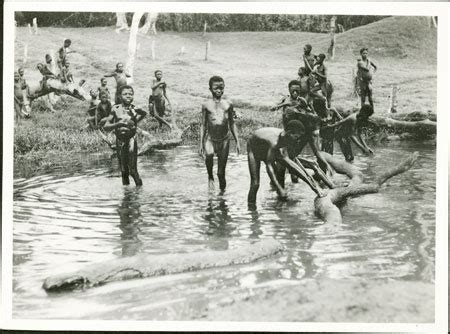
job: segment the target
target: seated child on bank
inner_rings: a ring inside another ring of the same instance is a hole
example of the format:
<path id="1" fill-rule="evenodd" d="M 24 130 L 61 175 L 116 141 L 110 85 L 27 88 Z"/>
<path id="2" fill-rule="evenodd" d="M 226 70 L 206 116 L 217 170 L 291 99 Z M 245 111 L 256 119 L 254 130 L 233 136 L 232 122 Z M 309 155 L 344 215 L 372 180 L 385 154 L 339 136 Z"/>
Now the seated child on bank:
<path id="1" fill-rule="evenodd" d="M 109 100 L 109 94 L 103 90 L 99 95 L 100 101 L 96 107 L 92 116 L 92 110 L 88 119 L 88 123 L 91 129 L 98 129 L 102 130 L 103 127 L 107 119 L 111 112 L 112 106 Z"/>
<path id="2" fill-rule="evenodd" d="M 220 190 L 224 191 L 226 187 L 225 171 L 229 153 L 230 139 L 230 132 L 236 143 L 237 155 L 240 151 L 240 147 L 237 130 L 234 118 L 233 105 L 228 101 L 222 98 L 225 86 L 223 78 L 216 76 L 212 76 L 209 81 L 209 89 L 212 95 L 212 98 L 205 100 L 202 105 L 202 117 L 200 134 L 199 151 L 202 156 L 205 156 L 205 162 L 207 170 L 210 189 L 214 187 L 213 164 L 213 158 L 216 154 L 218 158 L 218 166 L 217 175 L 219 180 Z"/>
<path id="3" fill-rule="evenodd" d="M 277 192 L 278 196 L 282 199 L 286 199 L 287 195 L 284 188 L 285 168 L 308 184 L 313 191 L 320 197 L 324 195 L 317 183 L 313 180 L 302 166 L 290 159 L 288 151 L 295 148 L 302 140 L 306 135 L 305 128 L 301 122 L 295 120 L 288 123 L 284 130 L 276 128 L 267 127 L 256 130 L 247 142 L 247 149 L 249 170 L 251 178 L 250 189 L 248 195 L 248 203 L 255 203 L 260 181 L 260 168 L 261 162 L 265 162 L 268 175 Z"/>
<path id="4" fill-rule="evenodd" d="M 373 151 L 367 145 L 362 135 L 362 128 L 368 124 L 368 119 L 373 113 L 373 106 L 366 104 L 361 107 L 359 112 L 352 114 L 332 125 L 325 126 L 326 129 L 335 128 L 334 136 L 340 145 L 342 153 L 344 154 L 346 161 L 350 162 L 354 160 L 351 144 L 351 141 L 366 154 L 373 154 Z"/>
<path id="5" fill-rule="evenodd" d="M 105 131 L 115 131 L 116 139 L 116 147 L 118 160 L 121 171 L 123 185 L 130 185 L 129 176 L 131 175 L 135 182 L 136 186 L 141 186 L 142 182 L 137 169 L 137 164 L 138 146 L 136 137 L 137 125 L 147 114 L 143 109 L 137 108 L 132 104 L 134 96 L 134 91 L 132 87 L 128 85 L 120 86 L 119 94 L 121 102 L 112 107 L 111 113 L 103 127 Z"/>

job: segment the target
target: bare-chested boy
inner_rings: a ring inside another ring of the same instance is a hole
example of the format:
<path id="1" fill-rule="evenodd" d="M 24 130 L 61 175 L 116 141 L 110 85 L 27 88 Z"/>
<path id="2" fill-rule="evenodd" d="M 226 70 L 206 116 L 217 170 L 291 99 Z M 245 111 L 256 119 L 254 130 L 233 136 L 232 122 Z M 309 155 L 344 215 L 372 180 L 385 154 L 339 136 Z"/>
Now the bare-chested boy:
<path id="1" fill-rule="evenodd" d="M 304 47 L 304 51 L 303 58 L 305 70 L 305 73 L 308 77 L 313 70 L 314 65 L 316 60 L 316 56 L 313 54 L 312 53 L 312 47 L 310 44 L 306 44 Z"/>
<path id="2" fill-rule="evenodd" d="M 359 112 L 350 115 L 332 125 L 327 126 L 324 128 L 335 128 L 334 136 L 340 145 L 341 149 L 346 161 L 350 162 L 354 160 L 354 158 L 351 146 L 351 140 L 355 143 L 357 147 L 367 154 L 373 154 L 373 151 L 367 145 L 362 135 L 362 128 L 367 125 L 369 117 L 373 114 L 373 106 L 366 104 L 361 107 Z"/>
<path id="3" fill-rule="evenodd" d="M 212 99 L 205 100 L 202 105 L 202 117 L 200 135 L 199 151 L 202 156 L 205 156 L 205 163 L 207 168 L 209 184 L 210 189 L 214 187 L 213 166 L 213 158 L 215 153 L 218 158 L 218 165 L 217 174 L 219 181 L 220 190 L 224 191 L 226 187 L 225 170 L 229 152 L 230 140 L 230 132 L 236 142 L 237 155 L 240 151 L 240 147 L 237 129 L 235 124 L 233 108 L 232 104 L 226 100 L 222 98 L 225 86 L 223 78 L 216 76 L 212 76 L 209 81 L 209 88 L 212 94 Z"/>
<path id="4" fill-rule="evenodd" d="M 306 68 L 304 67 L 300 67 L 298 71 L 298 78 L 297 80 L 300 84 L 300 94 L 299 92 L 300 97 L 303 97 L 307 102 L 309 99 L 309 93 L 311 89 L 311 82 L 309 77 L 306 73 Z"/>
<path id="5" fill-rule="evenodd" d="M 100 80 L 101 85 L 97 89 L 97 90 L 99 97 L 102 92 L 105 92 L 107 95 L 109 100 L 110 98 L 110 94 L 109 90 L 107 86 L 107 79 L 104 77 L 103 76 Z"/>
<path id="6" fill-rule="evenodd" d="M 72 72 L 71 74 L 70 67 L 70 62 L 66 59 L 60 73 L 60 79 L 62 83 L 68 83 L 68 82 L 72 83 L 74 82 Z"/>
<path id="7" fill-rule="evenodd" d="M 95 130 L 100 129 L 101 131 L 107 119 L 111 112 L 112 108 L 111 102 L 109 100 L 109 94 L 103 91 L 99 94 L 100 102 L 92 104 L 93 109 L 90 109 L 89 115 L 88 122 L 90 128 Z"/>
<path id="8" fill-rule="evenodd" d="M 317 60 L 311 73 L 316 81 L 315 85 L 311 88 L 310 92 L 314 97 L 328 101 L 327 87 L 328 79 L 327 77 L 328 73 L 327 69 L 324 63 L 326 56 L 322 53 L 317 56 Z M 322 95 L 317 93 L 320 89 Z M 329 102 L 328 105 L 329 108 Z"/>
<path id="9" fill-rule="evenodd" d="M 65 42 L 64 43 L 63 46 L 59 49 L 58 53 L 58 57 L 57 64 L 61 72 L 63 68 L 64 67 L 67 60 L 67 54 L 76 52 L 74 50 L 70 50 L 71 42 L 70 38 L 63 41 Z"/>
<path id="10" fill-rule="evenodd" d="M 152 93 L 149 98 L 149 109 L 152 115 L 158 115 L 159 117 L 157 117 L 160 127 L 162 123 L 159 118 L 162 118 L 166 115 L 166 108 L 165 103 L 166 99 L 170 107 L 170 102 L 167 96 L 167 86 L 166 82 L 162 78 L 163 74 L 161 70 L 157 70 L 154 72 L 155 78 L 152 82 Z"/>
<path id="11" fill-rule="evenodd" d="M 324 195 L 317 183 L 311 178 L 301 164 L 300 165 L 293 161 L 289 156 L 289 151 L 296 148 L 306 135 L 305 129 L 303 125 L 300 121 L 290 121 L 287 125 L 284 130 L 276 128 L 269 127 L 256 130 L 247 142 L 247 148 L 248 162 L 251 179 L 250 189 L 248 195 L 248 203 L 253 205 L 256 201 L 257 192 L 259 188 L 260 180 L 260 169 L 261 161 L 265 162 L 267 172 L 272 184 L 275 188 L 280 199 L 286 199 L 287 197 L 284 187 L 284 172 L 286 168 L 293 174 L 297 176 L 307 183 L 316 194 L 321 197 Z"/>
<path id="12" fill-rule="evenodd" d="M 137 108 L 132 104 L 134 95 L 134 91 L 132 87 L 128 85 L 122 85 L 119 92 L 122 102 L 113 106 L 110 114 L 104 126 L 105 131 L 115 130 L 117 155 L 122 176 L 122 185 L 129 185 L 129 176 L 131 175 L 135 182 L 136 186 L 141 186 L 142 182 L 137 169 L 137 163 L 138 147 L 136 137 L 137 125 L 147 114 L 143 109 Z"/>
<path id="13" fill-rule="evenodd" d="M 17 71 L 14 74 L 14 106 L 16 117 L 20 115 L 24 116 L 24 117 L 29 119 L 30 115 L 27 111 L 27 106 L 25 106 L 24 94 L 24 90 L 27 87 L 23 88 L 23 84 L 20 79 L 20 75 Z"/>
<path id="14" fill-rule="evenodd" d="M 361 101 L 361 105 L 365 105 L 366 96 L 368 99 L 369 103 L 373 108 L 372 87 L 372 79 L 373 73 L 377 71 L 377 67 L 368 57 L 368 48 L 365 47 L 360 50 L 361 58 L 357 60 L 357 78 L 359 85 L 359 90 Z"/>
<path id="15" fill-rule="evenodd" d="M 281 108 L 282 108 L 283 114 L 283 121 L 284 123 L 285 114 L 288 107 L 293 107 L 303 109 L 307 112 L 311 111 L 308 106 L 306 101 L 307 100 L 300 96 L 301 92 L 301 83 L 297 80 L 291 80 L 288 85 L 289 94 L 281 99 L 281 101 L 275 106 L 271 108 L 272 112 Z"/>
<path id="16" fill-rule="evenodd" d="M 131 75 L 125 72 L 124 69 L 123 63 L 117 63 L 116 66 L 116 70 L 113 72 L 104 75 L 104 77 L 113 77 L 116 81 L 115 103 L 118 104 L 121 102 L 120 99 L 120 91 L 121 86 L 127 85 L 127 78 L 131 77 Z"/>

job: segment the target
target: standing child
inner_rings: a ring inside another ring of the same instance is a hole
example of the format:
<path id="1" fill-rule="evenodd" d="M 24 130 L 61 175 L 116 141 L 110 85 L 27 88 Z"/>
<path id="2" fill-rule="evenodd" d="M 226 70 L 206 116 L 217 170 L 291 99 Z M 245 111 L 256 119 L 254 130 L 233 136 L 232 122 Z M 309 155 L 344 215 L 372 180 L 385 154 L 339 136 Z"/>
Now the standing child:
<path id="1" fill-rule="evenodd" d="M 97 91 L 99 95 L 100 96 L 104 91 L 107 95 L 109 100 L 110 98 L 110 94 L 109 90 L 107 86 L 107 79 L 104 77 L 100 79 L 100 83 L 101 83 L 100 87 L 98 87 Z"/>
<path id="2" fill-rule="evenodd" d="M 115 103 L 118 104 L 121 102 L 120 99 L 120 93 L 121 89 L 120 88 L 125 85 L 127 85 L 127 78 L 131 78 L 131 75 L 125 72 L 124 69 L 123 63 L 117 63 L 116 66 L 116 70 L 113 72 L 104 75 L 104 77 L 113 77 L 116 81 Z"/>
<path id="3" fill-rule="evenodd" d="M 67 60 L 66 60 L 61 70 L 60 77 L 60 79 L 62 83 L 72 83 L 74 82 L 72 74 L 70 71 L 70 62 Z"/>
<path id="4" fill-rule="evenodd" d="M 316 81 L 316 85 L 311 89 L 311 95 L 320 99 L 326 100 L 328 107 L 330 107 L 329 103 L 329 99 L 327 95 L 327 86 L 328 80 L 327 78 L 328 72 L 324 62 L 326 55 L 322 53 L 318 55 L 317 60 L 311 73 L 314 77 Z M 317 93 L 320 89 L 322 95 Z"/>
<path id="5" fill-rule="evenodd" d="M 372 86 L 372 79 L 373 73 L 377 70 L 377 66 L 368 58 L 368 48 L 365 47 L 360 50 L 361 58 L 357 60 L 357 78 L 359 86 L 359 92 L 361 100 L 361 106 L 365 105 L 366 96 L 369 102 L 373 109 Z"/>
<path id="6" fill-rule="evenodd" d="M 170 108 L 170 102 L 167 96 L 167 86 L 166 82 L 161 79 L 163 74 L 161 70 L 154 71 L 155 77 L 152 82 L 152 93 L 149 98 L 149 110 L 152 115 L 158 120 L 160 127 L 164 123 L 161 119 L 166 115 L 166 111 L 165 100 L 169 103 Z"/>
<path id="7" fill-rule="evenodd" d="M 230 137 L 230 131 L 236 143 L 237 155 L 240 151 L 240 147 L 237 130 L 234 119 L 233 105 L 228 101 L 222 98 L 225 86 L 223 78 L 216 76 L 212 76 L 209 81 L 209 88 L 212 94 L 212 99 L 205 100 L 202 105 L 202 116 L 199 149 L 200 154 L 205 157 L 205 162 L 207 169 L 210 190 L 214 187 L 213 166 L 213 158 L 215 153 L 218 158 L 218 164 L 217 175 L 219 180 L 220 190 L 224 191 L 226 187 L 225 170 L 229 153 Z"/>
<path id="8" fill-rule="evenodd" d="M 63 46 L 59 49 L 58 54 L 59 57 L 58 58 L 57 62 L 58 68 L 62 71 L 64 67 L 67 60 L 67 54 L 76 52 L 72 50 L 70 50 L 71 42 L 71 40 L 69 39 L 65 39 L 64 42 Z"/>
<path id="9" fill-rule="evenodd" d="M 103 128 L 107 131 L 115 130 L 116 140 L 116 147 L 118 160 L 121 171 L 123 185 L 129 185 L 129 176 L 131 175 L 137 187 L 143 185 L 137 169 L 137 164 L 138 146 L 136 137 L 137 125 L 147 114 L 143 109 L 137 108 L 132 104 L 134 96 L 134 91 L 132 87 L 128 85 L 123 85 L 119 91 L 121 102 L 120 104 L 115 104 L 112 108 L 111 113 L 106 122 Z"/>
<path id="10" fill-rule="evenodd" d="M 109 95 L 104 91 L 99 94 L 100 101 L 95 107 L 94 103 L 95 109 L 90 109 L 91 111 L 89 114 L 88 122 L 91 129 L 99 129 L 101 130 L 111 112 L 112 106 L 109 100 Z"/>

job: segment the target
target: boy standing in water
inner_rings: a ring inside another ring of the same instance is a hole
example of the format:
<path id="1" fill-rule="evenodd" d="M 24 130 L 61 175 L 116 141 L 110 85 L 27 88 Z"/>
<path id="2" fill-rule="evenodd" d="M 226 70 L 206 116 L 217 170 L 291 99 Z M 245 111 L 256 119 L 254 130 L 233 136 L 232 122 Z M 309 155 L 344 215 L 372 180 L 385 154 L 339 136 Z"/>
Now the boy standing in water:
<path id="1" fill-rule="evenodd" d="M 113 77 L 116 81 L 115 103 L 118 104 L 121 102 L 120 99 L 120 93 L 121 89 L 120 88 L 125 85 L 127 85 L 127 78 L 131 77 L 131 75 L 125 72 L 124 69 L 123 63 L 117 63 L 116 66 L 116 70 L 113 72 L 104 75 L 104 77 Z"/>
<path id="2" fill-rule="evenodd" d="M 218 158 L 218 166 L 217 175 L 219 180 L 220 190 L 224 191 L 226 187 L 225 170 L 229 153 L 230 137 L 230 131 L 236 143 L 237 155 L 240 151 L 240 147 L 237 130 L 234 119 L 233 105 L 222 97 L 225 85 L 222 77 L 214 76 L 209 79 L 209 88 L 212 94 L 212 99 L 205 100 L 202 106 L 202 115 L 200 135 L 199 152 L 202 156 L 205 156 L 205 162 L 207 169 L 210 190 L 214 187 L 213 166 L 213 158 L 215 153 Z"/>
<path id="3" fill-rule="evenodd" d="M 123 185 L 129 185 L 129 176 L 131 175 L 135 182 L 136 186 L 142 186 L 142 182 L 137 169 L 137 163 L 138 147 L 136 137 L 137 125 L 147 114 L 143 109 L 137 108 L 132 104 L 134 95 L 134 91 L 132 87 L 128 85 L 123 85 L 118 93 L 120 94 L 121 103 L 114 105 L 104 127 L 106 131 L 115 130 L 117 155 L 121 172 Z"/>
<path id="4" fill-rule="evenodd" d="M 309 185 L 314 192 L 320 197 L 324 195 L 317 183 L 311 178 L 302 165 L 295 162 L 289 157 L 289 151 L 294 150 L 304 138 L 306 134 L 305 128 L 299 120 L 289 121 L 284 130 L 270 127 L 258 129 L 254 133 L 247 141 L 247 149 L 249 170 L 251 178 L 250 189 L 248 195 L 248 203 L 253 205 L 256 201 L 256 197 L 260 181 L 260 167 L 261 161 L 265 162 L 267 172 L 272 184 L 275 188 L 280 199 L 286 200 L 287 196 L 284 189 L 285 177 L 284 173 L 286 168 L 293 174 L 300 178 Z"/>
<path id="5" fill-rule="evenodd" d="M 357 60 L 357 78 L 359 85 L 360 94 L 361 102 L 361 106 L 365 105 L 366 95 L 369 102 L 373 109 L 372 88 L 372 77 L 373 73 L 377 70 L 377 66 L 368 58 L 368 48 L 365 47 L 360 50 L 361 58 Z"/>

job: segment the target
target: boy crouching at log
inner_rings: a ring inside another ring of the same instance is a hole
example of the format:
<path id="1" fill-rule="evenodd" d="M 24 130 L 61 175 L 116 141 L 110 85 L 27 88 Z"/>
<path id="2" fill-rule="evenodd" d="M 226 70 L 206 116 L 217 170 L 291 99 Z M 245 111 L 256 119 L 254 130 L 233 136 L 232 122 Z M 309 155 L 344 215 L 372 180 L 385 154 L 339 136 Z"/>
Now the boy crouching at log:
<path id="1" fill-rule="evenodd" d="M 229 153 L 230 139 L 230 132 L 236 142 L 237 155 L 240 151 L 240 147 L 237 129 L 234 120 L 234 113 L 232 104 L 228 101 L 222 98 L 225 86 L 223 78 L 216 76 L 212 76 L 209 81 L 209 88 L 212 94 L 212 99 L 205 100 L 202 106 L 202 118 L 201 123 L 199 153 L 205 157 L 205 162 L 207 169 L 210 190 L 214 187 L 213 166 L 213 158 L 215 153 L 218 158 L 218 168 L 217 175 L 219 180 L 220 190 L 224 191 L 226 187 L 225 170 Z"/>
<path id="2" fill-rule="evenodd" d="M 359 112 L 350 115 L 332 125 L 325 126 L 324 129 L 335 129 L 334 133 L 334 137 L 338 142 L 341 148 L 341 150 L 347 162 L 352 162 L 354 158 L 351 145 L 352 140 L 365 154 L 373 154 L 373 151 L 368 146 L 362 136 L 362 128 L 367 125 L 369 117 L 374 113 L 373 107 L 368 104 L 364 104 L 361 108 Z"/>
<path id="3" fill-rule="evenodd" d="M 137 108 L 132 104 L 134 95 L 134 91 L 132 87 L 128 85 L 120 86 L 120 93 L 121 103 L 115 104 L 112 108 L 111 113 L 104 126 L 105 131 L 115 130 L 117 155 L 122 176 L 122 185 L 129 185 L 129 174 L 134 180 L 136 186 L 141 186 L 142 182 L 137 169 L 137 163 L 138 147 L 136 138 L 137 124 L 148 114 L 143 109 Z"/>
<path id="4" fill-rule="evenodd" d="M 261 161 L 265 162 L 268 175 L 280 198 L 286 201 L 287 195 L 284 189 L 285 170 L 286 168 L 293 174 L 297 176 L 307 183 L 311 188 L 319 197 L 323 197 L 324 195 L 317 183 L 312 179 L 303 167 L 289 158 L 289 151 L 296 148 L 306 135 L 305 129 L 303 125 L 300 121 L 295 120 L 289 122 L 284 130 L 270 127 L 263 128 L 256 130 L 247 142 L 247 146 L 248 162 L 251 179 L 250 189 L 248 195 L 248 203 L 253 205 L 256 201 L 256 197 L 260 182 L 260 167 Z"/>

